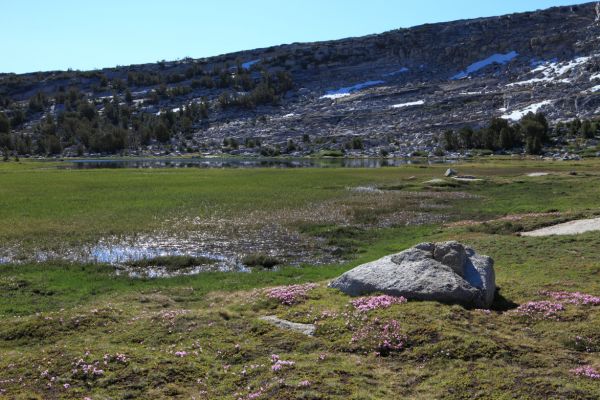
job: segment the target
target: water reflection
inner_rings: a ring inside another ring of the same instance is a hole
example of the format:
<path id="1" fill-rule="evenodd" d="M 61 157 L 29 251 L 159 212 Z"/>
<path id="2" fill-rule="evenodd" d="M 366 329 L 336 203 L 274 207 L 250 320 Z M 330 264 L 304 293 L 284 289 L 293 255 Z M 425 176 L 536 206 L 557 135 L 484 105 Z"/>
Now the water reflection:
<path id="1" fill-rule="evenodd" d="M 355 159 L 341 158 L 337 159 L 278 158 L 206 158 L 172 159 L 159 158 L 161 159 L 95 159 L 73 160 L 60 168 L 77 169 L 128 168 L 329 168 L 371 168 L 394 167 L 413 164 L 422 164 L 447 163 L 454 161 L 444 159 L 428 160 L 400 159 L 377 159 L 371 158 Z"/>

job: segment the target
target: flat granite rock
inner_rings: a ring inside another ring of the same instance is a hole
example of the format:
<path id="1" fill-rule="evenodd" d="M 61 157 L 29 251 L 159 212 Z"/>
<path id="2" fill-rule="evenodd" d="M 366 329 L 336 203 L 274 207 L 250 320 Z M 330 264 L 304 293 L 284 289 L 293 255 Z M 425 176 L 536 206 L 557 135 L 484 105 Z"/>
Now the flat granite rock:
<path id="1" fill-rule="evenodd" d="M 261 320 L 269 323 L 281 329 L 293 331 L 309 336 L 313 336 L 316 330 L 315 325 L 311 324 L 307 324 L 297 323 L 281 319 L 275 316 L 269 315 L 271 316 L 265 316 L 258 318 Z"/>
<path id="2" fill-rule="evenodd" d="M 404 297 L 417 300 L 428 300 L 479 308 L 489 308 L 493 301 L 496 288 L 493 261 L 490 257 L 477 254 L 474 250 L 455 241 L 439 243 L 422 243 L 400 253 L 386 256 L 380 259 L 357 267 L 345 273 L 330 283 L 329 287 L 336 288 L 349 295 L 356 296 L 378 293 Z"/>

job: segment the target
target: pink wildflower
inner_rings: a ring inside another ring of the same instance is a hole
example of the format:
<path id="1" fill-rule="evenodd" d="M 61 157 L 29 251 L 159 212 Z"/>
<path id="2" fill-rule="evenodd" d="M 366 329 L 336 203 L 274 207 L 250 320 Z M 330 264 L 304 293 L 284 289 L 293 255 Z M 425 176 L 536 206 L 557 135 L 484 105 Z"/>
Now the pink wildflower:
<path id="1" fill-rule="evenodd" d="M 277 300 L 282 304 L 287 305 L 291 305 L 296 303 L 306 298 L 307 292 L 317 287 L 317 284 L 307 283 L 309 284 L 297 285 L 293 285 L 281 287 L 274 288 L 267 291 L 267 297 Z"/>
<path id="2" fill-rule="evenodd" d="M 179 357 L 183 357 L 187 356 L 188 353 L 185 351 L 178 351 L 174 353 L 175 355 L 175 356 Z"/>
<path id="3" fill-rule="evenodd" d="M 397 297 L 386 295 L 381 295 L 379 296 L 363 297 L 356 299 L 351 302 L 354 307 L 360 311 L 365 312 L 376 309 L 384 309 L 389 307 L 394 304 L 399 304 L 407 302 L 407 299 L 401 296 Z"/>
<path id="4" fill-rule="evenodd" d="M 571 370 L 570 372 L 577 376 L 585 377 L 596 380 L 596 379 L 600 379 L 600 372 L 599 372 L 594 368 L 590 365 L 585 365 L 587 366 L 582 366 Z"/>
<path id="5" fill-rule="evenodd" d="M 248 394 L 246 398 L 246 399 L 251 400 L 257 399 L 257 398 L 261 397 L 264 393 L 264 389 L 262 388 L 261 387 L 258 391 L 251 393 Z"/>
<path id="6" fill-rule="evenodd" d="M 68 383 L 66 383 L 62 386 L 66 389 L 68 389 L 72 386 Z"/>
<path id="7" fill-rule="evenodd" d="M 551 291 L 550 291 L 546 291 L 541 293 L 552 298 L 559 301 L 563 301 L 567 303 L 579 305 L 600 305 L 600 297 L 582 293 L 580 292 Z"/>
<path id="8" fill-rule="evenodd" d="M 311 385 L 310 381 L 306 380 L 304 380 L 298 383 L 299 387 L 310 387 Z"/>
<path id="9" fill-rule="evenodd" d="M 390 320 L 383 324 L 376 320 L 371 323 L 362 325 L 358 331 L 351 337 L 351 343 L 365 342 L 369 345 L 374 342 L 376 343 L 375 348 L 377 355 L 385 355 L 390 353 L 390 352 L 402 350 L 407 344 L 407 337 L 401 333 L 400 323 L 396 320 Z"/>
<path id="10" fill-rule="evenodd" d="M 337 313 L 327 310 L 323 310 L 321 314 L 321 319 L 329 318 L 333 318 L 337 317 Z"/>
<path id="11" fill-rule="evenodd" d="M 273 365 L 271 367 L 272 371 L 276 372 L 281 370 L 284 366 L 294 366 L 296 362 L 292 361 L 281 360 L 279 356 L 275 354 L 271 354 L 271 361 Z"/>
<path id="12" fill-rule="evenodd" d="M 555 303 L 548 301 L 531 301 L 520 305 L 515 311 L 518 314 L 532 318 L 553 319 L 558 317 L 558 313 L 564 311 L 564 306 L 560 303 Z"/>

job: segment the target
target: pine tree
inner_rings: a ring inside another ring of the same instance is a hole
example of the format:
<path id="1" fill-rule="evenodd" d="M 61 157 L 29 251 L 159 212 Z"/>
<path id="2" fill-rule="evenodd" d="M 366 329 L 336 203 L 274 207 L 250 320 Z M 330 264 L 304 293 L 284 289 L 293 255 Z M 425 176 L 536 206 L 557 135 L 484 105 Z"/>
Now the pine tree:
<path id="1" fill-rule="evenodd" d="M 11 127 L 10 121 L 6 116 L 4 113 L 0 112 L 0 133 L 3 133 L 8 134 L 10 131 L 10 125 Z"/>

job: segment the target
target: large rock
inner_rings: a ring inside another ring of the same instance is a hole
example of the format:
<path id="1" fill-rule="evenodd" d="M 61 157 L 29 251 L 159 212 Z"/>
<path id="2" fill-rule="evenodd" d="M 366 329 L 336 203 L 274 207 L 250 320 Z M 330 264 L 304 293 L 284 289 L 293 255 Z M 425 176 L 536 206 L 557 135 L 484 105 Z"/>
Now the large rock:
<path id="1" fill-rule="evenodd" d="M 472 249 L 454 241 L 439 243 L 423 243 L 395 255 L 389 255 L 375 261 L 361 265 L 347 272 L 330 283 L 330 287 L 339 289 L 348 295 L 357 296 L 373 293 L 384 293 L 390 295 L 403 296 L 409 299 L 438 301 L 445 303 L 461 304 L 468 307 L 489 308 L 493 301 L 496 287 L 493 260 L 489 257 L 478 254 Z"/>

